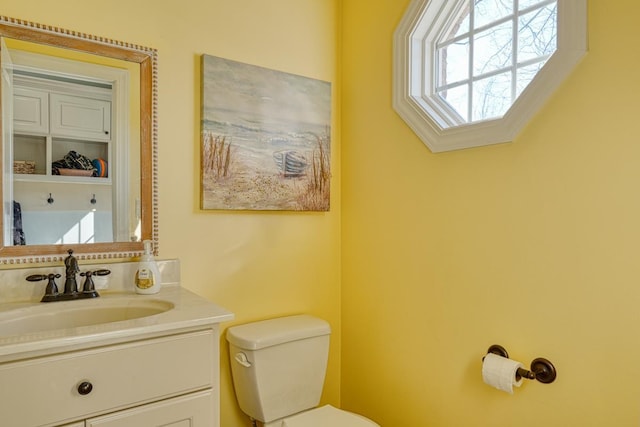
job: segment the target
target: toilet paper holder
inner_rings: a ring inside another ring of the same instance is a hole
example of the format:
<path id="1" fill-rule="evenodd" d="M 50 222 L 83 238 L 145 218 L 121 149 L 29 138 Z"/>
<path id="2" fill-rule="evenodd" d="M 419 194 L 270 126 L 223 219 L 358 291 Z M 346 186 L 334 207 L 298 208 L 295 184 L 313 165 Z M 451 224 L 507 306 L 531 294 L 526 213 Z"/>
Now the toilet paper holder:
<path id="1" fill-rule="evenodd" d="M 516 380 L 520 380 L 520 378 L 535 380 L 545 384 L 551 383 L 556 379 L 557 373 L 554 365 L 548 360 L 544 358 L 536 358 L 531 362 L 530 371 L 523 368 L 518 368 L 516 374 Z M 487 353 L 492 353 L 502 357 L 509 358 L 508 353 L 504 347 L 494 344 L 489 347 Z"/>

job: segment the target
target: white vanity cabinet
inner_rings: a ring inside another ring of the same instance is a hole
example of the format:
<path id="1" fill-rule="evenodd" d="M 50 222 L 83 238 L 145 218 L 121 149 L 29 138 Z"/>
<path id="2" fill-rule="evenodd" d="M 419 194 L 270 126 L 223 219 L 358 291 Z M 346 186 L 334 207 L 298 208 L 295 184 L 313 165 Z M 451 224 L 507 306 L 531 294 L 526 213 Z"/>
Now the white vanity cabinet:
<path id="1" fill-rule="evenodd" d="M 74 351 L 0 364 L 0 384 L 12 384 L 0 389 L 0 402 L 13 402 L 10 406 L 2 409 L 2 425 L 17 427 L 53 426 L 76 427 L 84 426 L 99 427 L 144 427 L 188 425 L 194 427 L 219 427 L 219 421 L 219 349 L 218 324 L 213 324 L 206 328 Z"/>
<path id="2" fill-rule="evenodd" d="M 214 397 L 212 391 L 204 391 L 182 396 L 164 401 L 135 408 L 87 420 L 83 427 L 130 427 L 183 426 L 204 427 L 218 425 L 214 420 L 214 415 L 211 409 L 214 403 Z"/>

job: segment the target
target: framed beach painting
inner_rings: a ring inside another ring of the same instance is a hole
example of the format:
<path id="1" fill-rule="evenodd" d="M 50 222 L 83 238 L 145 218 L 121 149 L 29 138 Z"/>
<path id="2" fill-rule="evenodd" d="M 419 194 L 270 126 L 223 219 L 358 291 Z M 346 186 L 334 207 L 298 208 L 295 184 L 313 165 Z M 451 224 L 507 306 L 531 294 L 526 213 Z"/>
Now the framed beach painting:
<path id="1" fill-rule="evenodd" d="M 327 82 L 208 55 L 202 56 L 201 171 L 201 208 L 208 210 L 328 211 L 330 207 L 331 103 L 331 85 Z"/>

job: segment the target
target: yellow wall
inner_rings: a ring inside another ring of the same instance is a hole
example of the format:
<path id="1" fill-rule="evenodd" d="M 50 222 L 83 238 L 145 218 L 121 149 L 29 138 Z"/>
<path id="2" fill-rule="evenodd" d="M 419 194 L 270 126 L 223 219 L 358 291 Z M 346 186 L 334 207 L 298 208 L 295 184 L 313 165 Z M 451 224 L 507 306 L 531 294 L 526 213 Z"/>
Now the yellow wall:
<path id="1" fill-rule="evenodd" d="M 640 33 L 637 28 L 640 4 L 633 0 L 589 0 L 589 53 L 559 91 L 513 143 L 433 155 L 394 112 L 391 106 L 391 70 L 392 34 L 410 0 L 347 0 L 343 1 L 342 107 L 342 327 L 342 407 L 363 411 L 384 426 L 444 427 L 637 426 L 640 421 L 640 209 Z M 503 344 L 513 357 L 527 364 L 538 355 L 554 361 L 560 375 L 553 385 L 527 382 L 512 396 L 485 386 L 481 380 L 481 357 L 492 343 Z"/>
<path id="2" fill-rule="evenodd" d="M 192 0 L 186 1 L 128 0 L 97 1 L 93 0 L 4 0 L 1 13 L 5 15 L 153 47 L 159 51 L 159 143 L 160 257 L 181 259 L 183 285 L 235 312 L 237 323 L 290 313 L 309 312 L 327 319 L 333 328 L 331 357 L 324 401 L 338 405 L 339 401 L 340 301 L 339 291 L 340 271 L 340 169 L 338 120 L 338 103 L 334 102 L 335 117 L 332 153 L 333 171 L 331 213 L 240 213 L 204 212 L 199 209 L 199 160 L 200 56 L 205 53 L 332 82 L 337 101 L 337 2 L 324 0 L 233 0 Z M 238 410 L 230 381 L 227 355 L 222 353 L 222 425 L 226 427 L 248 426 L 250 421 Z M 223 341 L 223 353 L 228 349 Z"/>

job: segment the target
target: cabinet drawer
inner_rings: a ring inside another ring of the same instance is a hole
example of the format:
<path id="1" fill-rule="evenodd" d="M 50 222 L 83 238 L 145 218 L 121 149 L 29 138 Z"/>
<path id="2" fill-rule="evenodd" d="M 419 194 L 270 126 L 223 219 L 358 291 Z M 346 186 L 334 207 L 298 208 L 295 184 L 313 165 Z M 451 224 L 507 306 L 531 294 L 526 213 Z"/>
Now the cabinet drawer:
<path id="1" fill-rule="evenodd" d="M 218 424 L 214 424 L 214 394 L 208 390 L 155 403 L 87 420 L 86 427 L 154 427 L 158 426 L 171 427 L 187 426 L 192 427 L 211 427 Z"/>
<path id="2" fill-rule="evenodd" d="M 16 386 L 0 388 L 0 411 L 3 421 L 12 427 L 54 425 L 174 396 L 191 391 L 213 387 L 217 345 L 213 330 L 205 330 L 197 332 L 104 347 L 0 365 L 0 384 L 12 384 Z M 88 394 L 82 395 L 78 387 L 87 381 L 93 387 Z"/>

